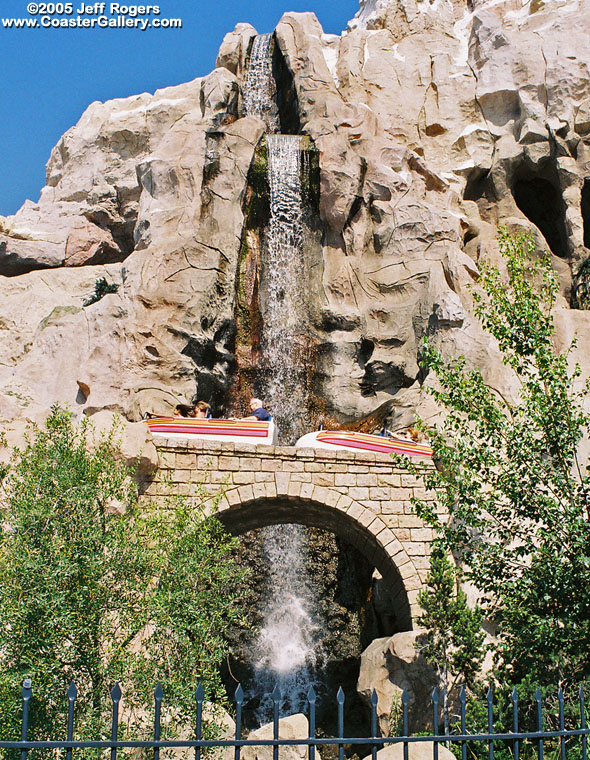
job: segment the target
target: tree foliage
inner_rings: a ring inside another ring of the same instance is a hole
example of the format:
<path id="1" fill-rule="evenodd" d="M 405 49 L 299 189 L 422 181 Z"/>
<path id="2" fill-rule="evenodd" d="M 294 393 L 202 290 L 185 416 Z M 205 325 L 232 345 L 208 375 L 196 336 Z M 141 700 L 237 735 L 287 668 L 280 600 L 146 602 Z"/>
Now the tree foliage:
<path id="1" fill-rule="evenodd" d="M 548 259 L 535 254 L 531 237 L 512 237 L 502 230 L 499 243 L 507 269 L 506 277 L 493 267 L 483 266 L 479 290 L 474 293 L 477 318 L 498 344 L 505 365 L 518 390 L 513 401 L 487 384 L 479 369 L 467 369 L 465 358 L 445 359 L 429 342 L 424 345 L 423 365 L 436 375 L 437 385 L 429 390 L 445 413 L 443 423 L 422 426 L 432 442 L 437 469 L 413 467 L 437 493 L 436 506 L 423 501 L 416 502 L 417 513 L 437 529 L 444 544 L 465 564 L 466 577 L 480 589 L 485 612 L 499 632 L 495 653 L 499 676 L 512 684 L 531 677 L 536 683 L 574 683 L 590 676 L 590 538 L 588 476 L 579 457 L 580 442 L 588 436 L 590 418 L 584 407 L 589 387 L 581 382 L 579 367 L 570 368 L 571 348 L 560 353 L 555 350 L 553 313 L 558 287 L 557 277 Z"/>
<path id="2" fill-rule="evenodd" d="M 3 485 L 2 514 L 3 529 L 0 540 L 0 708 L 4 717 L 1 738 L 14 738 L 20 690 L 24 678 L 31 677 L 35 688 L 32 709 L 33 731 L 37 737 L 62 734 L 67 707 L 66 690 L 72 679 L 78 686 L 77 725 L 80 733 L 96 738 L 107 725 L 108 695 L 116 679 L 122 682 L 127 709 L 151 709 L 153 688 L 158 679 L 163 685 L 167 703 L 175 706 L 176 719 L 192 715 L 196 682 L 202 681 L 210 698 L 222 697 L 217 665 L 225 654 L 224 631 L 240 618 L 237 590 L 242 574 L 231 557 L 234 542 L 215 518 L 205 518 L 203 510 L 172 496 L 150 511 L 139 511 L 133 478 L 118 456 L 116 430 L 95 440 L 87 419 L 76 428 L 69 413 L 55 407 L 42 429 L 35 429 L 23 450 L 15 450 L 11 467 Z"/>
<path id="3" fill-rule="evenodd" d="M 430 569 L 425 586 L 419 594 L 418 600 L 423 611 L 417 622 L 426 630 L 425 642 L 418 639 L 421 651 L 426 660 L 435 667 L 446 695 L 450 696 L 459 686 L 472 687 L 480 669 L 484 653 L 481 609 L 469 607 L 465 592 L 457 587 L 458 579 L 458 572 L 441 542 L 435 541 L 432 546 L 430 562 Z"/>

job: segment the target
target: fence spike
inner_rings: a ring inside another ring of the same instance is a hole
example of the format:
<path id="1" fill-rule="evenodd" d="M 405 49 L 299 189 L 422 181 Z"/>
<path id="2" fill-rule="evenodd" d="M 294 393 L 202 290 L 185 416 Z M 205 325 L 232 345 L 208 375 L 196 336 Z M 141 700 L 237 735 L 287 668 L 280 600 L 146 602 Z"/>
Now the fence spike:
<path id="1" fill-rule="evenodd" d="M 370 703 L 373 707 L 377 707 L 378 701 L 378 697 L 377 693 L 375 689 L 373 689 L 373 690 L 370 697 Z"/>
<path id="2" fill-rule="evenodd" d="M 195 690 L 195 698 L 197 702 L 203 702 L 205 697 L 205 694 L 204 689 L 201 683 L 199 682 Z"/>
<path id="3" fill-rule="evenodd" d="M 461 705 L 465 705 L 466 701 L 466 693 L 465 686 L 462 686 L 459 692 L 458 698 Z"/>
<path id="4" fill-rule="evenodd" d="M 111 692 L 111 697 L 113 702 L 118 702 L 120 701 L 122 696 L 122 692 L 120 686 L 118 682 L 115 682 L 115 684 Z"/>
<path id="5" fill-rule="evenodd" d="M 244 694 L 243 689 L 240 682 L 238 685 L 236 689 L 234 694 L 234 698 L 236 703 L 243 703 L 244 698 Z"/>
<path id="6" fill-rule="evenodd" d="M 281 691 L 279 687 L 278 682 L 275 686 L 271 695 L 274 702 L 280 702 L 281 698 Z"/>
<path id="7" fill-rule="evenodd" d="M 311 684 L 307 692 L 307 698 L 310 703 L 315 703 L 316 699 L 316 693 L 314 688 Z"/>
<path id="8" fill-rule="evenodd" d="M 403 705 L 408 706 L 410 701 L 410 697 L 409 693 L 407 689 L 404 689 L 402 693 L 401 700 Z"/>
<path id="9" fill-rule="evenodd" d="M 337 694 L 337 700 L 338 704 L 344 704 L 345 699 L 345 695 L 341 685 L 339 688 Z"/>
<path id="10" fill-rule="evenodd" d="M 74 709 L 77 696 L 77 689 L 73 680 L 69 686 L 67 691 L 68 705 L 67 728 L 67 736 L 66 734 L 67 741 L 72 741 L 73 737 L 74 721 Z M 66 760 L 72 760 L 73 751 L 71 747 L 66 749 Z"/>
<path id="11" fill-rule="evenodd" d="M 158 682 L 155 688 L 154 692 L 154 696 L 155 700 L 161 702 L 163 698 L 163 688 L 160 682 Z"/>

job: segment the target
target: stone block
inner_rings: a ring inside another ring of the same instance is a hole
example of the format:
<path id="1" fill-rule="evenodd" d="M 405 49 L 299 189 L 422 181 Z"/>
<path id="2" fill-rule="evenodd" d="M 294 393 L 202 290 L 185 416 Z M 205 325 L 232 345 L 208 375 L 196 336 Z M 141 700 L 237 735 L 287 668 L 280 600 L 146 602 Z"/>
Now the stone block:
<path id="1" fill-rule="evenodd" d="M 266 494 L 266 498 L 273 499 L 277 497 L 277 490 L 275 482 L 266 482 L 265 485 Z"/>
<path id="2" fill-rule="evenodd" d="M 401 475 L 393 473 L 386 473 L 382 474 L 377 474 L 377 486 L 387 486 L 399 488 L 401 485 Z"/>
<path id="3" fill-rule="evenodd" d="M 336 507 L 337 504 L 341 495 L 338 491 L 335 491 L 330 489 L 326 498 L 325 503 L 326 504 L 331 507 Z"/>
<path id="4" fill-rule="evenodd" d="M 319 503 L 325 503 L 328 495 L 328 488 L 322 486 L 314 485 L 313 494 L 312 498 Z"/>
<path id="5" fill-rule="evenodd" d="M 195 454 L 189 453 L 177 453 L 175 456 L 175 466 L 176 470 L 183 469 L 192 469 L 196 467 L 196 463 L 197 459 Z"/>
<path id="6" fill-rule="evenodd" d="M 325 464 L 325 472 L 330 473 L 346 473 L 348 469 L 347 465 L 342 463 L 331 463 L 329 462 Z"/>
<path id="7" fill-rule="evenodd" d="M 290 473 L 284 472 L 276 472 L 275 475 L 275 481 L 277 494 L 287 495 L 289 487 L 290 479 Z"/>
<path id="8" fill-rule="evenodd" d="M 373 487 L 377 486 L 377 475 L 370 473 L 366 474 L 357 474 L 357 485 L 363 487 Z"/>
<path id="9" fill-rule="evenodd" d="M 351 498 L 345 494 L 341 493 L 336 506 L 340 510 L 346 512 L 353 502 Z"/>
<path id="10" fill-rule="evenodd" d="M 390 489 L 382 487 L 369 487 L 369 498 L 372 500 L 381 501 L 385 501 L 389 500 L 391 494 Z"/>
<path id="11" fill-rule="evenodd" d="M 416 487 L 422 485 L 422 481 L 419 477 L 412 474 L 402 474 L 401 479 L 401 487 Z"/>
<path id="12" fill-rule="evenodd" d="M 381 512 L 384 514 L 398 514 L 403 513 L 403 502 L 393 501 L 389 500 L 385 500 L 380 503 Z"/>
<path id="13" fill-rule="evenodd" d="M 259 458 L 253 457 L 239 457 L 240 471 L 248 471 L 255 472 L 261 470 L 261 462 Z"/>
<path id="14" fill-rule="evenodd" d="M 239 504 L 241 500 L 237 488 L 227 490 L 225 497 L 230 506 L 231 507 Z"/>
<path id="15" fill-rule="evenodd" d="M 291 474 L 291 478 L 292 482 L 312 482 L 312 473 L 304 472 L 296 472 Z"/>
<path id="16" fill-rule="evenodd" d="M 432 528 L 411 528 L 411 542 L 417 542 L 424 541 L 429 542 L 432 538 Z"/>
<path id="17" fill-rule="evenodd" d="M 246 503 L 252 501 L 254 498 L 253 485 L 244 485 L 237 488 L 239 495 L 240 499 L 242 503 Z"/>
<path id="18" fill-rule="evenodd" d="M 274 472 L 266 472 L 255 472 L 254 477 L 255 482 L 274 482 Z"/>
<path id="19" fill-rule="evenodd" d="M 335 482 L 335 475 L 330 473 L 322 473 L 318 472 L 312 474 L 312 482 L 316 485 L 329 487 L 334 486 Z"/>
<path id="20" fill-rule="evenodd" d="M 257 482 L 253 484 L 252 483 L 253 497 L 256 500 L 264 499 L 266 495 L 266 490 L 265 483 L 261 482 Z"/>
<path id="21" fill-rule="evenodd" d="M 288 487 L 288 497 L 296 498 L 300 496 L 301 486 L 301 482 L 295 482 L 291 480 Z"/>
<path id="22" fill-rule="evenodd" d="M 219 465 L 218 464 L 218 455 L 213 455 L 201 454 L 196 457 L 196 465 L 198 469 L 207 470 L 217 470 Z"/>
<path id="23" fill-rule="evenodd" d="M 218 460 L 219 464 L 219 469 L 222 471 L 236 471 L 240 469 L 240 458 L 233 456 L 221 455 Z"/>
<path id="24" fill-rule="evenodd" d="M 348 472 L 358 474 L 364 474 L 369 472 L 369 466 L 367 465 L 352 464 L 348 466 Z"/>
<path id="25" fill-rule="evenodd" d="M 415 541 L 411 541 L 406 548 L 408 555 L 413 556 L 424 556 L 426 552 L 425 551 L 425 546 L 423 542 Z"/>
<path id="26" fill-rule="evenodd" d="M 237 471 L 237 472 L 230 473 L 232 483 L 237 485 L 246 484 L 250 484 L 254 481 L 254 476 L 252 472 Z"/>
<path id="27" fill-rule="evenodd" d="M 356 503 L 352 503 L 350 507 L 347 508 L 347 513 L 352 519 L 356 519 L 366 510 L 360 504 Z"/>
<path id="28" fill-rule="evenodd" d="M 296 460 L 283 460 L 281 470 L 283 472 L 304 472 L 304 462 Z"/>
<path id="29" fill-rule="evenodd" d="M 377 538 L 382 545 L 386 546 L 395 542 L 396 542 L 395 536 L 389 527 L 385 526 L 377 535 Z"/>
<path id="30" fill-rule="evenodd" d="M 269 459 L 267 460 L 261 460 L 261 470 L 269 472 L 281 472 L 283 461 L 276 459 Z"/>
<path id="31" fill-rule="evenodd" d="M 334 484 L 337 487 L 348 487 L 357 485 L 357 475 L 348 473 L 344 474 L 339 473 L 335 475 Z"/>
<path id="32" fill-rule="evenodd" d="M 299 495 L 300 499 L 311 500 L 313 494 L 314 488 L 313 484 L 311 482 L 307 482 L 301 484 L 300 494 Z"/>
<path id="33" fill-rule="evenodd" d="M 352 499 L 357 500 L 369 499 L 369 491 L 368 487 L 350 487 L 348 494 Z"/>
<path id="34" fill-rule="evenodd" d="M 399 526 L 403 528 L 418 529 L 423 528 L 423 524 L 422 520 L 414 515 L 399 515 Z"/>
<path id="35" fill-rule="evenodd" d="M 314 461 L 309 462 L 305 462 L 304 467 L 305 471 L 310 472 L 323 472 L 325 468 L 323 464 Z"/>
<path id="36" fill-rule="evenodd" d="M 300 447 L 296 449 L 296 457 L 299 459 L 314 459 L 316 450 L 310 447 Z"/>

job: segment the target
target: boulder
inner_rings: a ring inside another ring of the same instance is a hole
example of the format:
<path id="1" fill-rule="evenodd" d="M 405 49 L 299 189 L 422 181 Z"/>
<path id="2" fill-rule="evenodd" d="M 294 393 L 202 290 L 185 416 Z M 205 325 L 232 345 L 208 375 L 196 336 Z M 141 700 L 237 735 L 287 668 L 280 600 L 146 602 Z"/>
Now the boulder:
<path id="1" fill-rule="evenodd" d="M 279 719 L 279 738 L 288 740 L 299 739 L 307 739 L 309 735 L 309 726 L 307 718 L 302 714 L 296 714 Z M 244 760 L 273 760 L 273 746 L 247 746 L 242 749 L 241 755 Z M 283 760 L 305 760 L 308 754 L 308 747 L 304 744 L 281 747 L 280 755 Z M 268 723 L 248 735 L 248 740 L 260 739 L 267 740 L 273 738 L 273 723 Z M 318 748 L 315 753 L 319 755 Z"/>
<path id="2" fill-rule="evenodd" d="M 408 760 L 431 760 L 434 756 L 434 742 L 423 741 L 423 742 L 408 743 Z M 376 753 L 378 760 L 404 760 L 404 747 L 403 743 L 390 745 Z M 447 748 L 442 743 L 438 743 L 438 754 L 439 760 L 453 760 L 456 756 Z M 363 760 L 369 760 L 373 755 L 369 755 Z"/>
<path id="3" fill-rule="evenodd" d="M 421 655 L 419 649 L 420 632 L 411 631 L 395 634 L 391 637 L 375 639 L 362 654 L 357 690 L 368 706 L 374 689 L 377 695 L 377 714 L 381 735 L 386 736 L 398 727 L 390 724 L 401 707 L 401 695 L 405 689 L 410 697 L 409 719 L 411 732 L 428 729 L 431 719 L 430 701 L 433 688 L 439 684 L 432 668 Z"/>

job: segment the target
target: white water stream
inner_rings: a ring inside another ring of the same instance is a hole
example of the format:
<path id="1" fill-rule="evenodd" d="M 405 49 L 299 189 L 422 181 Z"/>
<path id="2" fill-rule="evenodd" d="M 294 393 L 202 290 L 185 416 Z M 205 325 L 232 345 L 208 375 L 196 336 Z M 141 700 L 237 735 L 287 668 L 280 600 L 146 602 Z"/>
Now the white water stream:
<path id="1" fill-rule="evenodd" d="M 302 165 L 300 136 L 277 134 L 279 123 L 275 84 L 272 74 L 272 35 L 259 35 L 253 43 L 244 96 L 246 114 L 262 117 L 268 125 L 266 140 L 270 194 L 270 219 L 266 232 L 261 275 L 261 309 L 263 320 L 262 349 L 262 369 L 265 400 L 277 424 L 280 443 L 292 443 L 307 430 L 306 377 L 302 348 L 305 323 L 305 301 L 302 241 L 303 237 Z M 280 525 L 263 528 L 263 548 L 270 568 L 261 630 L 251 649 L 251 661 L 255 671 L 255 689 L 262 698 L 257 714 L 261 723 L 272 718 L 271 692 L 278 682 L 283 698 L 281 714 L 290 714 L 301 710 L 310 685 L 316 683 L 316 669 L 322 661 L 322 618 L 318 613 L 305 566 L 306 542 L 304 529 L 297 525 Z"/>
<path id="2" fill-rule="evenodd" d="M 279 116 L 276 93 L 276 85 L 273 75 L 272 68 L 273 34 L 263 34 L 255 37 L 252 47 L 246 77 L 246 82 L 244 90 L 244 109 L 246 115 L 260 118 L 264 120 L 270 132 L 278 132 L 280 128 Z"/>

